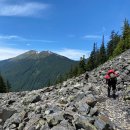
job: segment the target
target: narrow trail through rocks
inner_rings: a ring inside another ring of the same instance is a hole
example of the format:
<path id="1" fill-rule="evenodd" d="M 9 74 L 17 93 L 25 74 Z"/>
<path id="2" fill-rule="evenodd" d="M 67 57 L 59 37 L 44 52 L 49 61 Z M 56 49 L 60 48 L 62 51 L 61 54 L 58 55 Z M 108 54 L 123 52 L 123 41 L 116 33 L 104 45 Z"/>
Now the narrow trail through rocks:
<path id="1" fill-rule="evenodd" d="M 130 108 L 130 104 L 127 102 L 123 100 L 123 96 L 121 95 L 117 95 L 120 96 L 115 99 L 111 98 L 108 98 L 106 93 L 103 93 L 102 96 L 104 98 L 101 98 L 106 100 L 101 100 L 103 101 L 97 103 L 97 108 L 98 106 L 99 110 L 105 112 L 106 116 L 107 115 L 114 125 L 114 130 L 130 130 L 130 112 L 128 115 L 128 108 Z M 106 91 L 107 93 L 107 88 Z"/>
<path id="2" fill-rule="evenodd" d="M 102 66 L 101 66 L 93 71 L 91 74 L 92 76 L 90 80 L 90 82 L 91 82 L 95 81 L 94 86 L 100 86 L 99 89 L 101 89 L 101 92 L 99 93 L 101 98 L 101 101 L 97 102 L 97 104 L 96 104 L 100 111 L 101 112 L 105 112 L 106 116 L 107 115 L 114 125 L 114 130 L 130 130 L 130 100 L 125 101 L 124 98 L 124 86 L 121 82 L 121 79 L 124 78 L 126 87 L 130 86 L 130 74 L 126 71 L 130 69 L 130 50 L 128 50 L 128 51 L 124 53 L 120 56 L 113 60 L 114 61 L 107 62 Z M 103 74 L 99 74 L 99 70 L 101 70 L 105 72 L 107 71 L 109 66 L 111 66 L 111 65 L 117 69 L 120 73 L 119 74 L 118 83 L 119 81 L 117 88 L 119 87 L 120 88 L 121 86 L 121 91 L 117 91 L 117 93 L 118 97 L 114 100 L 113 98 L 108 98 L 107 95 L 107 87 L 104 80 L 103 79 L 102 75 L 105 75 Z"/>

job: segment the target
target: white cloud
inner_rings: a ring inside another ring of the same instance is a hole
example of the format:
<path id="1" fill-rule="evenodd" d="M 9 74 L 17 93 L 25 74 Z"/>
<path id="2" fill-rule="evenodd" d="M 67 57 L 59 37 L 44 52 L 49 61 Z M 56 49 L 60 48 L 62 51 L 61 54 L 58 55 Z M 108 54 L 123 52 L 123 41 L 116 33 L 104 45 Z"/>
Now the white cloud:
<path id="1" fill-rule="evenodd" d="M 11 58 L 19 55 L 27 51 L 28 50 L 16 49 L 11 48 L 7 48 L 3 47 L 5 48 L 0 48 L 0 60 L 3 60 Z"/>
<path id="2" fill-rule="evenodd" d="M 90 52 L 88 51 L 80 50 L 76 49 L 61 49 L 63 50 L 53 51 L 56 53 L 64 56 L 74 60 L 79 60 L 81 56 L 82 57 L 84 54 L 86 59 L 87 57 L 88 59 Z"/>
<path id="3" fill-rule="evenodd" d="M 45 40 L 40 39 L 42 40 L 39 39 L 23 39 L 24 41 L 37 42 L 50 43 L 54 43 L 58 41 Z"/>
<path id="4" fill-rule="evenodd" d="M 3 40 L 8 40 L 15 39 L 19 39 L 21 37 L 14 35 L 0 35 L 0 39 Z"/>
<path id="5" fill-rule="evenodd" d="M 22 3 L 15 3 L 11 4 L 13 3 L 3 2 L 1 0 L 0 5 L 0 16 L 36 16 L 40 14 L 40 12 L 47 10 L 50 6 L 50 5 L 42 3 L 35 2 L 31 2 L 25 3 L 26 2 Z"/>
<path id="6" fill-rule="evenodd" d="M 20 41 L 33 42 L 40 42 L 49 43 L 58 42 L 56 41 L 49 40 L 37 39 L 32 39 L 24 38 L 20 36 L 14 35 L 0 35 L 0 40 L 8 40 L 12 41 L 10 40 Z"/>
<path id="7" fill-rule="evenodd" d="M 85 39 L 102 39 L 102 36 L 98 35 L 86 35 L 81 38 Z"/>

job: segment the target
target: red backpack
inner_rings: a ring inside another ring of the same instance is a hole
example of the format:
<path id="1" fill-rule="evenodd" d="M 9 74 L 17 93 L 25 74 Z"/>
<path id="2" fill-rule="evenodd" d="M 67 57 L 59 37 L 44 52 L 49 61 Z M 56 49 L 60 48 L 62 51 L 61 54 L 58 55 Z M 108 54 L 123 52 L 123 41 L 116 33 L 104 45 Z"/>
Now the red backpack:
<path id="1" fill-rule="evenodd" d="M 115 72 L 112 68 L 111 70 L 109 70 L 107 74 L 111 77 L 109 78 L 112 79 L 118 77 L 118 74 L 116 73 Z"/>
<path id="2" fill-rule="evenodd" d="M 108 70 L 108 71 L 104 78 L 107 79 L 112 79 L 118 77 L 118 73 L 117 75 L 113 69 L 110 70 Z"/>

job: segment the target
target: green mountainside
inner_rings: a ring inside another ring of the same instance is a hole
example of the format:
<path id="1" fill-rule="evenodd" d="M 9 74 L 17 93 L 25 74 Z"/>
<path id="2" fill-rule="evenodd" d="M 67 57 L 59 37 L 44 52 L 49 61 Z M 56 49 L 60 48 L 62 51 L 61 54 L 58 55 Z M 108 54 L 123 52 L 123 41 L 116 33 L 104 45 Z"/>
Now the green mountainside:
<path id="1" fill-rule="evenodd" d="M 52 52 L 47 51 L 43 51 L 39 53 L 35 51 L 32 50 L 25 53 L 14 58 L 8 59 L 9 60 L 0 61 L 0 71 L 3 77 L 10 82 L 12 90 L 13 91 L 18 91 L 29 90 L 38 89 L 47 86 L 48 82 L 53 84 L 57 79 L 59 76 L 64 74 L 69 71 L 71 67 L 76 65 L 78 62 L 71 60 L 63 56 L 61 56 Z"/>

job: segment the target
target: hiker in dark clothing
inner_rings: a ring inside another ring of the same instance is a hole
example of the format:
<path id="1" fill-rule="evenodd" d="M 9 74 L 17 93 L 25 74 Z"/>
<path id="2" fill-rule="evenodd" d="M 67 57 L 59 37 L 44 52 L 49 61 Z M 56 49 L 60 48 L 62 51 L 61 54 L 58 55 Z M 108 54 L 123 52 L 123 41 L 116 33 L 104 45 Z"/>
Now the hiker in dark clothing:
<path id="1" fill-rule="evenodd" d="M 88 82 L 89 75 L 88 72 L 86 72 L 85 77 L 86 81 Z"/>
<path id="2" fill-rule="evenodd" d="M 118 76 L 113 69 L 109 69 L 111 70 L 108 70 L 107 74 L 105 76 L 106 82 L 108 85 L 108 97 L 110 97 L 110 92 L 112 88 L 113 91 L 113 96 L 114 100 L 116 97 L 116 93 L 115 95 L 116 91 L 117 77 Z"/>

